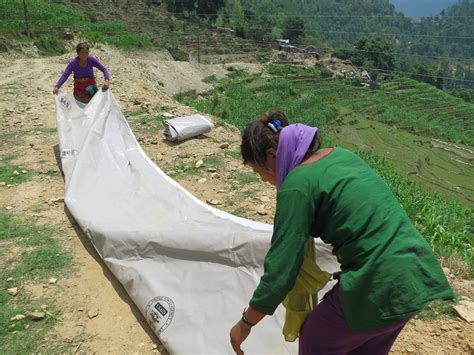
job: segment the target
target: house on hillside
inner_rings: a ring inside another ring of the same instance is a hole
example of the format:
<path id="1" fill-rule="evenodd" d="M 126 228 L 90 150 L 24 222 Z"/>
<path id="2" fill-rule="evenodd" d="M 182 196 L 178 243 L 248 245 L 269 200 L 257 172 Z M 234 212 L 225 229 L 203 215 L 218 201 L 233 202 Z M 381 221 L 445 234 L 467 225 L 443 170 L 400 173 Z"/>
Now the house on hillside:
<path id="1" fill-rule="evenodd" d="M 296 47 L 291 45 L 290 42 L 290 40 L 286 39 L 278 39 L 276 42 L 276 49 L 280 51 L 294 52 L 294 50 Z"/>
<path id="2" fill-rule="evenodd" d="M 368 80 L 371 80 L 370 74 L 366 71 L 368 70 L 363 70 L 361 74 L 361 77 Z"/>
<path id="3" fill-rule="evenodd" d="M 230 33 L 232 34 L 236 32 L 233 29 L 229 28 L 221 27 L 217 27 L 217 32 L 220 33 Z"/>
<path id="4" fill-rule="evenodd" d="M 305 59 L 311 58 L 315 58 L 318 60 L 320 60 L 321 55 L 316 47 L 311 45 L 307 47 L 302 50 L 305 55 Z"/>

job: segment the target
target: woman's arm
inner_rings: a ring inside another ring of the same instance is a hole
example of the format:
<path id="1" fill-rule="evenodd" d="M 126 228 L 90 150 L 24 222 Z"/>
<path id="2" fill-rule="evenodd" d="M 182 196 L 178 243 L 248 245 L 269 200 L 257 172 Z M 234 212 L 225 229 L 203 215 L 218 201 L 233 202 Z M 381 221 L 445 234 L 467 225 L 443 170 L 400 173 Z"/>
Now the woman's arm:
<path id="1" fill-rule="evenodd" d="M 271 315 L 293 287 L 302 265 L 304 257 L 304 249 L 305 243 L 310 234 L 311 223 L 315 217 L 315 209 L 314 202 L 306 192 L 299 190 L 285 190 L 277 194 L 277 209 L 275 217 L 274 230 L 270 249 L 265 258 L 264 267 L 264 274 L 250 302 L 250 306 L 244 313 L 242 318 L 231 330 L 231 344 L 237 355 L 244 354 L 240 346 L 250 333 L 250 329 L 267 315 Z"/>
<path id="2" fill-rule="evenodd" d="M 273 314 L 278 306 L 284 299 L 294 285 L 304 259 L 304 246 L 311 233 L 311 226 L 315 216 L 315 208 L 313 199 L 305 192 L 299 189 L 281 191 L 277 196 L 277 207 L 274 224 L 274 230 L 270 249 L 265 257 L 264 268 L 264 274 L 250 302 L 252 308 L 266 314 Z"/>
<path id="3" fill-rule="evenodd" d="M 103 72 L 105 81 L 109 81 L 110 80 L 110 76 L 108 71 L 106 67 L 101 63 L 99 61 L 97 58 L 91 56 L 90 58 L 92 65 L 98 69 Z"/>
<path id="4" fill-rule="evenodd" d="M 64 72 L 61 76 L 59 80 L 57 82 L 54 87 L 57 89 L 59 89 L 69 77 L 70 75 L 73 71 L 73 66 L 71 62 L 67 65 L 67 66 Z"/>

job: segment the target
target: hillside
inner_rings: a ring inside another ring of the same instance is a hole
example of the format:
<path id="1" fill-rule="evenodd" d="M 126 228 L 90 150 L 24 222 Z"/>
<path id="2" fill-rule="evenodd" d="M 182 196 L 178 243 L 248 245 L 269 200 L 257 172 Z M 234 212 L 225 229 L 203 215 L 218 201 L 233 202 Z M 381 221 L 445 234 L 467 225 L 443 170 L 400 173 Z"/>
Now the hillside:
<path id="1" fill-rule="evenodd" d="M 243 61 L 263 61 L 268 60 L 269 51 L 267 46 L 237 37 L 228 32 L 218 32 L 215 27 L 203 24 L 195 20 L 171 16 L 161 7 L 146 5 L 147 1 L 121 2 L 112 3 L 107 1 L 88 3 L 69 1 L 54 2 L 44 0 L 28 1 L 27 13 L 28 23 L 25 22 L 21 0 L 0 3 L 0 51 L 25 50 L 32 42 L 35 47 L 31 50 L 41 55 L 63 54 L 68 50 L 71 40 L 80 37 L 92 43 L 107 43 L 125 50 L 147 50 L 166 49 L 175 60 L 199 62 L 226 62 L 239 58 Z"/>
<path id="2" fill-rule="evenodd" d="M 68 217 L 60 198 L 63 194 L 63 180 L 58 169 L 54 148 L 57 143 L 54 108 L 49 86 L 58 76 L 72 52 L 60 57 L 36 58 L 19 58 L 0 56 L 0 66 L 11 74 L 1 80 L 0 122 L 2 147 L 0 151 L 0 171 L 10 186 L 0 185 L 0 252 L 3 258 L 0 280 L 2 288 L 19 285 L 20 299 L 0 293 L 0 352 L 20 353 L 37 351 L 72 353 L 79 347 L 80 351 L 104 353 L 122 353 L 137 352 L 147 354 L 166 353 L 124 291 L 97 256 L 88 239 Z M 164 90 L 176 91 L 172 88 L 162 88 L 154 78 L 159 67 L 163 82 L 172 82 L 176 71 L 194 79 L 186 84 L 188 89 L 209 90 L 209 76 L 239 79 L 234 70 L 224 71 L 222 65 L 210 66 L 176 62 L 167 58 L 165 53 L 136 52 L 133 56 L 107 46 L 93 50 L 109 67 L 113 76 L 112 87 L 140 143 L 148 155 L 167 173 L 202 200 L 219 200 L 219 208 L 238 215 L 269 223 L 274 215 L 275 194 L 273 187 L 259 181 L 250 169 L 242 167 L 239 155 L 240 131 L 212 116 L 218 127 L 202 139 L 194 139 L 174 146 L 162 140 L 162 121 L 165 114 L 181 115 L 192 114 L 194 110 L 175 101 Z M 471 326 L 454 318 L 450 303 L 431 306 L 424 315 L 409 324 L 395 345 L 394 354 L 422 351 L 439 353 L 449 349 L 465 354 L 470 351 L 469 340 L 473 335 Z M 425 228 L 425 235 L 434 237 L 433 242 L 442 246 L 451 240 L 461 241 L 462 228 L 455 225 L 458 217 L 464 214 L 445 200 L 438 200 L 401 180 L 400 175 L 375 158 L 367 157 L 386 177 L 403 184 L 403 189 L 413 201 L 409 205 L 416 211 L 423 211 L 418 223 Z M 464 280 L 469 273 L 461 261 L 446 254 L 443 262 L 453 287 L 463 296 L 472 297 L 474 291 L 470 281 Z M 12 324 L 10 318 L 23 311 L 45 306 L 51 315 L 44 323 L 25 320 Z M 54 249 L 50 244 L 35 244 L 35 239 L 24 239 L 28 235 L 38 235 L 56 242 Z M 194 168 L 200 158 L 204 163 L 204 169 Z M 49 284 L 48 279 L 53 276 L 58 279 L 57 284 Z M 35 271 L 23 273 L 32 263 Z M 361 128 L 367 123 L 361 121 L 354 129 Z M 220 148 L 222 143 L 229 143 L 229 149 Z M 381 124 L 376 131 L 381 133 L 385 126 Z M 27 254 L 22 253 L 23 246 L 29 249 Z M 215 169 L 217 173 L 207 172 L 208 168 Z M 19 236 L 11 231 L 22 231 Z M 17 169 L 21 176 L 13 174 Z M 69 91 L 69 85 L 63 89 Z"/>
<path id="3" fill-rule="evenodd" d="M 171 14 L 156 1 L 100 0 L 95 1 L 29 0 L 30 27 L 26 31 L 19 1 L 0 2 L 0 15 L 0 68 L 5 74 L 0 80 L 0 353 L 167 354 L 141 314 L 96 252 L 87 235 L 82 232 L 64 205 L 64 182 L 58 163 L 59 156 L 52 86 L 74 54 L 74 45 L 82 39 L 93 43 L 91 51 L 109 68 L 112 76 L 111 88 L 143 150 L 162 170 L 198 198 L 235 215 L 266 223 L 273 223 L 276 199 L 274 187 L 262 182 L 250 168 L 242 166 L 239 150 L 242 130 L 245 125 L 270 107 L 283 109 L 293 122 L 303 122 L 320 127 L 324 146 L 340 146 L 358 152 L 385 180 L 418 229 L 437 254 L 450 283 L 461 300 L 474 299 L 473 209 L 474 205 L 474 106 L 431 85 L 397 75 L 373 81 L 350 75 L 362 69 L 347 61 L 332 58 L 325 52 L 320 60 L 270 49 L 269 42 L 240 37 L 225 28 L 217 28 L 218 19 L 204 19 L 186 12 Z M 407 325 L 394 346 L 392 354 L 472 354 L 474 328 L 455 314 L 452 302 L 435 302 Z M 177 144 L 171 144 L 163 139 L 163 120 L 167 117 L 194 114 L 205 114 L 214 121 L 215 127 L 209 134 Z M 33 320 L 17 317 L 32 311 L 41 312 L 44 318 Z M 329 10 L 346 2 L 326 1 Z M 71 78 L 61 91 L 71 93 Z M 293 58 L 298 65 L 281 65 L 281 60 L 291 62 Z M 262 1 L 264 5 L 273 6 L 278 2 Z M 304 1 L 309 6 L 324 1 Z M 280 24 L 273 19 L 265 24 Z"/>

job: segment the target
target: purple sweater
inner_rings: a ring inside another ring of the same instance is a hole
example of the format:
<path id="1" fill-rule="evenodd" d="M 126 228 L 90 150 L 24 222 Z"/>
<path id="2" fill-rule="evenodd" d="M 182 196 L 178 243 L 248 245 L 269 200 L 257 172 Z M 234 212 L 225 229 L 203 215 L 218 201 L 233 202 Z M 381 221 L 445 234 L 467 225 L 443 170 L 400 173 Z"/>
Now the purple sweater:
<path id="1" fill-rule="evenodd" d="M 64 72 L 58 81 L 55 86 L 59 89 L 69 77 L 71 73 L 74 73 L 74 78 L 89 78 L 94 76 L 93 67 L 97 68 L 102 71 L 106 80 L 110 80 L 109 73 L 105 66 L 100 63 L 98 59 L 90 55 L 87 60 L 87 64 L 85 67 L 81 67 L 77 57 L 71 60 L 67 66 Z"/>

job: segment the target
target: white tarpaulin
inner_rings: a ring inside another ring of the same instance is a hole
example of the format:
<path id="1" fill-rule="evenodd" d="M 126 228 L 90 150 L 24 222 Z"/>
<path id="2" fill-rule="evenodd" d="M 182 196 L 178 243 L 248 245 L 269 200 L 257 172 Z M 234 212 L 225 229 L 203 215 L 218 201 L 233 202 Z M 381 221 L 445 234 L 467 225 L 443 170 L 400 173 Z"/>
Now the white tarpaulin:
<path id="1" fill-rule="evenodd" d="M 167 349 L 174 354 L 232 354 L 229 338 L 229 329 L 240 318 L 243 308 L 247 305 L 263 271 L 263 259 L 270 245 L 272 226 L 240 218 L 208 206 L 193 196 L 165 174 L 145 154 L 137 142 L 110 90 L 105 92 L 100 91 L 84 109 L 72 98 L 63 94 L 56 96 L 57 120 L 62 165 L 65 176 L 65 203 L 106 264 L 121 283 Z M 297 352 L 297 344 L 284 342 L 281 332 L 284 315 L 281 306 L 273 317 L 268 317 L 255 327 L 243 347 L 248 354 L 293 354 Z M 327 271 L 336 271 L 338 266 L 328 247 L 317 240 L 318 264 Z"/>
<path id="2" fill-rule="evenodd" d="M 184 140 L 203 134 L 210 132 L 214 126 L 210 121 L 203 116 L 198 114 L 195 115 L 165 120 L 164 122 L 165 129 L 164 134 L 167 139 L 172 142 L 176 142 Z"/>

